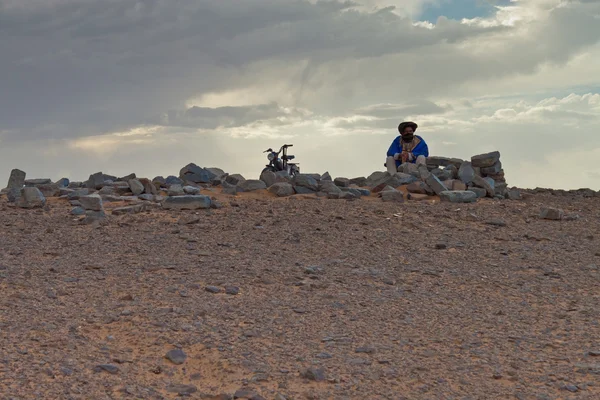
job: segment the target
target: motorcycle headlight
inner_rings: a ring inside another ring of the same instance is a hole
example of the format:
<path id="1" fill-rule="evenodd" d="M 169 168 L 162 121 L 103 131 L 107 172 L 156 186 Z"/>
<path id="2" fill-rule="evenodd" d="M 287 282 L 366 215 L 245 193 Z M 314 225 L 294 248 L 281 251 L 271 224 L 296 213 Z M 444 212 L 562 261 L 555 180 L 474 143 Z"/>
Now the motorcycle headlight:
<path id="1" fill-rule="evenodd" d="M 269 161 L 273 161 L 275 158 L 275 154 L 273 153 L 269 153 L 268 155 L 268 159 Z"/>

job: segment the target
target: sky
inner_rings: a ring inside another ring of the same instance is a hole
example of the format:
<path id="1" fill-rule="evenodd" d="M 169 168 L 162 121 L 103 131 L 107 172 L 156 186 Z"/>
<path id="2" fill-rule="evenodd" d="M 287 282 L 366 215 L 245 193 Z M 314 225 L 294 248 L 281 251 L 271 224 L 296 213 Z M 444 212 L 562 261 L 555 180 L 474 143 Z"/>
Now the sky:
<path id="1" fill-rule="evenodd" d="M 386 151 L 397 135 L 397 125 L 406 119 L 419 123 L 417 133 L 427 141 L 431 155 L 469 159 L 472 155 L 499 150 L 509 186 L 600 189 L 600 27 L 600 0 L 110 0 L 0 0 L 0 187 L 15 167 L 26 171 L 29 178 L 84 180 L 97 171 L 121 177 L 132 172 L 147 177 L 177 175 L 182 167 L 191 162 L 256 179 L 267 161 L 263 151 L 289 142 L 303 173 L 330 171 L 332 176 L 357 177 L 384 169 Z"/>

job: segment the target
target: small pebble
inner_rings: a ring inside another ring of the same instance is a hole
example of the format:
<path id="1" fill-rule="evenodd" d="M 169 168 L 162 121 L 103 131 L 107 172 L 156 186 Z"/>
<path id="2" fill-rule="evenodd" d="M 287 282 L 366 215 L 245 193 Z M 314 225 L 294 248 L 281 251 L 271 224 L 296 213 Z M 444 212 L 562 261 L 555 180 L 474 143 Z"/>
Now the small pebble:
<path id="1" fill-rule="evenodd" d="M 215 286 L 206 286 L 205 289 L 207 292 L 212 293 L 220 293 L 221 291 L 221 289 Z"/>

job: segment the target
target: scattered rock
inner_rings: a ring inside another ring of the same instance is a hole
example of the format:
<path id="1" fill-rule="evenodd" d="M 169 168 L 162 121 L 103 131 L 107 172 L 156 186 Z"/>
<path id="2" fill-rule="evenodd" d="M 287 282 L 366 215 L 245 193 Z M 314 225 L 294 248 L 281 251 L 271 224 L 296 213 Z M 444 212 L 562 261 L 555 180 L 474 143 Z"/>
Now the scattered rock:
<path id="1" fill-rule="evenodd" d="M 429 200 L 430 198 L 430 196 L 425 194 L 412 193 L 408 193 L 407 198 L 409 199 L 407 200 L 418 201 Z"/>
<path id="2" fill-rule="evenodd" d="M 385 202 L 396 202 L 403 203 L 404 201 L 404 197 L 402 192 L 395 189 L 391 190 L 382 191 L 381 194 L 382 200 Z"/>
<path id="3" fill-rule="evenodd" d="M 34 187 L 25 187 L 20 190 L 20 196 L 16 200 L 19 207 L 28 209 L 35 208 L 40 208 L 46 206 L 46 199 L 42 193 L 38 188 Z"/>
<path id="4" fill-rule="evenodd" d="M 24 171 L 17 169 L 13 169 L 10 174 L 7 187 L 9 189 L 16 189 L 20 190 L 25 184 L 26 174 Z"/>
<path id="5" fill-rule="evenodd" d="M 71 211 L 71 214 L 77 216 L 85 215 L 86 214 L 86 210 L 84 208 L 77 206 L 78 207 L 74 207 Z"/>
<path id="6" fill-rule="evenodd" d="M 339 187 L 349 187 L 350 185 L 350 180 L 347 178 L 339 177 L 334 179 L 334 184 Z"/>
<path id="7" fill-rule="evenodd" d="M 509 189 L 506 194 L 506 198 L 510 200 L 521 200 L 522 198 L 522 196 L 520 190 L 516 189 Z"/>
<path id="8" fill-rule="evenodd" d="M 172 384 L 167 387 L 167 392 L 171 393 L 175 393 L 181 396 L 188 396 L 198 391 L 196 387 L 192 385 L 178 384 Z"/>
<path id="9" fill-rule="evenodd" d="M 119 368 L 117 366 L 110 364 L 101 364 L 95 367 L 96 372 L 99 372 L 103 371 L 107 372 L 111 374 L 116 374 L 119 372 Z"/>
<path id="10" fill-rule="evenodd" d="M 187 356 L 183 350 L 179 349 L 172 349 L 166 353 L 165 357 L 173 363 L 177 365 L 181 365 L 182 364 L 186 361 L 187 357 Z"/>
<path id="11" fill-rule="evenodd" d="M 473 179 L 473 184 L 478 187 L 482 188 L 486 190 L 486 195 L 493 198 L 495 194 L 494 188 L 486 178 L 483 178 L 477 175 L 475 175 Z M 492 182 L 493 184 L 493 179 Z"/>
<path id="12" fill-rule="evenodd" d="M 225 182 L 226 182 L 231 185 L 237 186 L 241 184 L 242 182 L 246 180 L 242 175 L 238 174 L 232 174 L 234 175 L 229 175 L 225 178 Z"/>
<path id="13" fill-rule="evenodd" d="M 326 377 L 325 372 L 323 368 L 321 368 L 311 367 L 307 369 L 302 373 L 302 377 L 309 380 L 319 382 L 325 381 Z"/>
<path id="14" fill-rule="evenodd" d="M 482 168 L 491 167 L 498 162 L 500 158 L 500 153 L 497 151 L 488 153 L 482 154 L 471 157 L 471 163 L 473 167 L 477 167 Z"/>
<path id="15" fill-rule="evenodd" d="M 429 187 L 425 182 L 421 181 L 415 181 L 417 182 L 410 183 L 406 188 L 406 190 L 410 193 L 420 194 L 433 195 L 435 194 L 432 188 Z"/>
<path id="16" fill-rule="evenodd" d="M 297 187 L 301 187 L 306 188 L 314 192 L 318 191 L 319 187 L 317 181 L 311 176 L 307 174 L 299 174 L 294 177 L 293 181 L 295 186 Z"/>
<path id="17" fill-rule="evenodd" d="M 162 207 L 165 209 L 186 210 L 207 209 L 211 208 L 211 201 L 210 197 L 203 195 L 185 195 L 181 196 L 170 196 L 165 199 L 162 203 Z"/>
<path id="18" fill-rule="evenodd" d="M 540 218 L 544 219 L 553 220 L 561 220 L 564 216 L 564 211 L 560 209 L 550 208 L 542 208 L 540 215 Z"/>
<path id="19" fill-rule="evenodd" d="M 504 227 L 507 225 L 506 222 L 500 219 L 494 219 L 484 222 L 488 225 L 496 226 L 500 227 Z"/>
<path id="20" fill-rule="evenodd" d="M 133 194 L 137 196 L 143 193 L 144 191 L 144 185 L 137 179 L 132 179 L 128 181 L 127 180 L 129 188 Z"/>
<path id="21" fill-rule="evenodd" d="M 225 293 L 229 295 L 238 295 L 240 290 L 239 289 L 238 287 L 234 286 L 228 286 L 226 287 L 225 288 Z"/>
<path id="22" fill-rule="evenodd" d="M 187 185 L 182 188 L 184 193 L 190 195 L 196 195 L 200 193 L 201 189 L 198 187 Z"/>
<path id="23" fill-rule="evenodd" d="M 79 201 L 82 207 L 87 210 L 97 211 L 101 211 L 103 210 L 103 206 L 102 199 L 99 194 L 94 194 L 90 195 L 84 196 L 79 197 Z"/>
<path id="24" fill-rule="evenodd" d="M 430 187 L 431 187 L 436 194 L 439 195 L 443 192 L 448 191 L 448 190 L 440 180 L 438 177 L 433 174 L 431 174 L 426 178 L 425 183 Z"/>
<path id="25" fill-rule="evenodd" d="M 210 183 L 215 176 L 215 175 L 205 169 L 200 167 L 193 163 L 191 163 L 183 167 L 180 171 L 179 177 L 183 182 L 204 183 Z"/>
<path id="26" fill-rule="evenodd" d="M 469 203 L 476 202 L 477 198 L 477 194 L 470 190 L 468 191 L 444 191 L 439 193 L 440 201 L 444 202 L 459 203 Z"/>
<path id="27" fill-rule="evenodd" d="M 269 187 L 269 192 L 274 194 L 279 197 L 285 197 L 290 196 L 295 194 L 295 191 L 292 185 L 288 183 L 284 183 L 280 182 L 274 184 Z"/>
<path id="28" fill-rule="evenodd" d="M 267 188 L 266 183 L 261 180 L 254 180 L 250 179 L 242 182 L 238 185 L 238 190 L 245 192 L 268 189 Z"/>
<path id="29" fill-rule="evenodd" d="M 221 292 L 221 289 L 215 286 L 206 286 L 205 289 L 207 292 L 216 294 Z"/>

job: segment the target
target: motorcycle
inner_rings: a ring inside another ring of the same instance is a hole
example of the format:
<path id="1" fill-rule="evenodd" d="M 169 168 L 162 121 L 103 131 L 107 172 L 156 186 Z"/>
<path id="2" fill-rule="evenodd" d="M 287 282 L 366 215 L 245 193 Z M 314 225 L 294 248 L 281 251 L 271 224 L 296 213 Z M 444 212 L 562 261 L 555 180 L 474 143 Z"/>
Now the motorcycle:
<path id="1" fill-rule="evenodd" d="M 287 149 L 294 146 L 285 144 L 276 152 L 270 148 L 264 151 L 263 153 L 268 153 L 267 157 L 269 162 L 263 170 L 262 172 L 268 171 L 277 172 L 282 171 L 286 171 L 289 175 L 293 177 L 300 173 L 300 169 L 297 163 L 289 163 L 288 161 L 292 160 L 296 157 L 293 155 L 287 155 Z"/>

